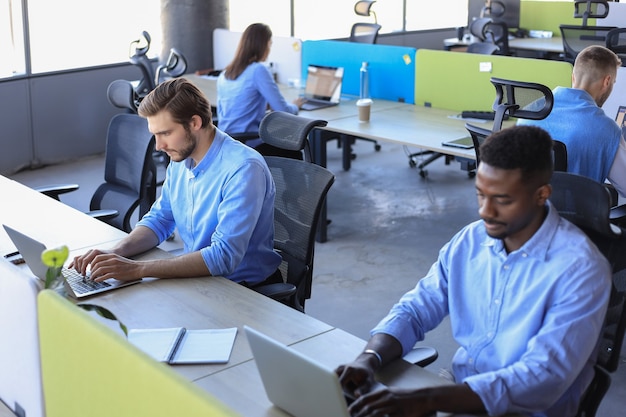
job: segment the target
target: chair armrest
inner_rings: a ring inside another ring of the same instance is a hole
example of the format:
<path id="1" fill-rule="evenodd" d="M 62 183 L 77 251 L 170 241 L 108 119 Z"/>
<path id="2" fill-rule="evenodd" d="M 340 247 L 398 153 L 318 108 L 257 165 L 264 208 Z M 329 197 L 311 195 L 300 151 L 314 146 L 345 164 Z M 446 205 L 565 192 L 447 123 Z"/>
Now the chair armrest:
<path id="1" fill-rule="evenodd" d="M 92 210 L 85 213 L 86 214 L 97 219 L 105 222 L 118 216 L 119 214 L 120 213 L 116 210 L 108 209 L 102 209 L 98 210 Z"/>
<path id="2" fill-rule="evenodd" d="M 60 201 L 60 195 L 74 191 L 79 188 L 79 184 L 52 184 L 43 186 L 34 187 L 35 190 L 47 196 L 55 199 Z"/>
<path id="3" fill-rule="evenodd" d="M 234 133 L 228 133 L 231 137 L 243 143 L 246 143 L 246 141 L 259 138 L 259 132 L 238 132 Z"/>
<path id="4" fill-rule="evenodd" d="M 282 301 L 295 294 L 297 289 L 295 285 L 287 283 L 274 283 L 272 284 L 261 285 L 251 288 L 255 291 L 266 296 L 278 301 Z"/>
<path id="5" fill-rule="evenodd" d="M 611 207 L 609 215 L 611 223 L 617 225 L 621 227 L 626 227 L 626 205 L 619 205 L 621 206 Z"/>
<path id="6" fill-rule="evenodd" d="M 618 203 L 619 195 L 616 189 L 612 184 L 608 183 L 603 183 L 610 195 L 611 207 L 615 207 Z"/>
<path id="7" fill-rule="evenodd" d="M 438 358 L 438 354 L 437 350 L 431 347 L 425 346 L 416 346 L 409 352 L 403 357 L 403 359 L 418 366 L 423 367 L 427 366 L 433 362 Z"/>

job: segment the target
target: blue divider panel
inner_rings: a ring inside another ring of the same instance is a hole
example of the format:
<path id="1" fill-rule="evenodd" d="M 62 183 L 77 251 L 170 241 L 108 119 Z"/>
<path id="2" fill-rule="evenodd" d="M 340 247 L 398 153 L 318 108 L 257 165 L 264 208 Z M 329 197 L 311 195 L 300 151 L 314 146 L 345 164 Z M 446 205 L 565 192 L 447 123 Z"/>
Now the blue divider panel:
<path id="1" fill-rule="evenodd" d="M 329 66 L 344 67 L 344 76 L 342 88 L 342 94 L 359 96 L 359 89 L 360 69 L 363 61 L 367 61 L 369 65 L 370 96 L 374 99 L 378 98 L 394 101 L 403 101 L 414 105 L 415 73 L 415 48 L 386 45 L 356 43 L 344 41 L 303 41 L 302 46 L 302 80 L 306 80 L 306 71 L 309 64 Z"/>

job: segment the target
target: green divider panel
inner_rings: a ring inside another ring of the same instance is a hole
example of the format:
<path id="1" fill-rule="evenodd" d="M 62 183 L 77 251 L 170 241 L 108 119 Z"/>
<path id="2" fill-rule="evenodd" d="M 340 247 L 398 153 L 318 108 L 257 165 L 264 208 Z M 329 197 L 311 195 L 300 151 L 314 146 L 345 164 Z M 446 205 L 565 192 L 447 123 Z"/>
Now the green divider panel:
<path id="1" fill-rule="evenodd" d="M 559 24 L 582 25 L 582 19 L 578 18 L 574 18 L 574 5 L 573 1 L 552 1 L 530 0 L 522 0 L 520 4 L 520 27 L 530 30 L 541 30 L 552 31 L 554 36 L 561 37 Z M 596 19 L 588 19 L 587 25 L 596 25 Z"/>
<path id="2" fill-rule="evenodd" d="M 305 41 L 302 45 L 302 80 L 306 78 L 307 66 L 310 64 L 328 66 L 344 67 L 344 75 L 342 87 L 342 94 L 359 96 L 360 67 L 363 61 L 367 61 L 369 65 L 370 96 L 376 98 L 394 101 L 402 101 L 413 104 L 414 100 L 415 48 L 398 46 L 359 43 L 343 41 L 324 41 Z"/>
<path id="3" fill-rule="evenodd" d="M 46 413 L 46 417 L 134 417 L 141 416 L 160 417 L 183 416 L 232 416 L 237 415 L 215 398 L 162 363 L 156 361 L 132 345 L 123 337 L 51 290 L 43 290 L 38 297 L 38 306 L 41 358 Z"/>
<path id="4" fill-rule="evenodd" d="M 571 87 L 572 65 L 567 62 L 503 56 L 472 54 L 459 52 L 419 49 L 416 55 L 415 104 L 458 111 L 467 110 L 491 110 L 495 97 L 495 89 L 490 81 L 491 77 L 540 83 L 552 88 L 559 86 Z M 481 66 L 491 66 L 491 71 L 481 72 Z"/>

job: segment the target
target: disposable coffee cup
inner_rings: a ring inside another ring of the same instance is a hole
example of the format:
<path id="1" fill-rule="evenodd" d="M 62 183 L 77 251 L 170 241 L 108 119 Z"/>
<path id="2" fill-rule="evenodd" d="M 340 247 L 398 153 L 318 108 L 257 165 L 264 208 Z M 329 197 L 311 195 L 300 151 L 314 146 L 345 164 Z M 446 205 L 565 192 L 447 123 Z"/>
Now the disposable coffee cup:
<path id="1" fill-rule="evenodd" d="M 372 100 L 368 98 L 364 99 L 361 99 L 357 100 L 356 104 L 358 109 L 358 117 L 360 122 L 369 122 L 370 118 L 370 114 L 371 110 Z"/>

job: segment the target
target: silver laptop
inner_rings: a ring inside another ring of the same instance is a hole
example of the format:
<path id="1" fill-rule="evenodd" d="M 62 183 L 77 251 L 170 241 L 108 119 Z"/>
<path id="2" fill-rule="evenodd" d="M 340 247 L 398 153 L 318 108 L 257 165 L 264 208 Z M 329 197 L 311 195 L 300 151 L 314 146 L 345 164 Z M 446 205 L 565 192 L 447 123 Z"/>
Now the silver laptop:
<path id="1" fill-rule="evenodd" d="M 312 65 L 308 65 L 304 96 L 305 101 L 301 106 L 301 110 L 313 110 L 333 106 L 339 104 L 343 80 L 344 68 L 339 67 Z"/>
<path id="2" fill-rule="evenodd" d="M 335 372 L 287 346 L 247 326 L 243 326 L 267 395 L 270 401 L 276 406 L 296 417 L 317 417 L 321 416 L 344 417 L 349 417 L 348 406 L 348 401 Z M 373 390 L 381 389 L 385 386 L 379 383 L 374 386 Z"/>
<path id="3" fill-rule="evenodd" d="M 103 292 L 135 284 L 142 280 L 126 281 L 119 281 L 112 278 L 102 282 L 95 282 L 88 278 L 81 275 L 74 269 L 63 268 L 62 272 L 65 278 L 65 287 L 70 296 L 79 299 Z M 16 247 L 27 266 L 36 277 L 45 282 L 47 268 L 41 260 L 41 254 L 46 248 L 44 244 L 6 225 L 3 225 L 4 229 Z"/>
<path id="4" fill-rule="evenodd" d="M 445 146 L 454 147 L 464 149 L 471 149 L 475 146 L 471 137 L 465 137 L 463 138 L 462 138 L 450 141 L 443 142 L 442 145 Z"/>

